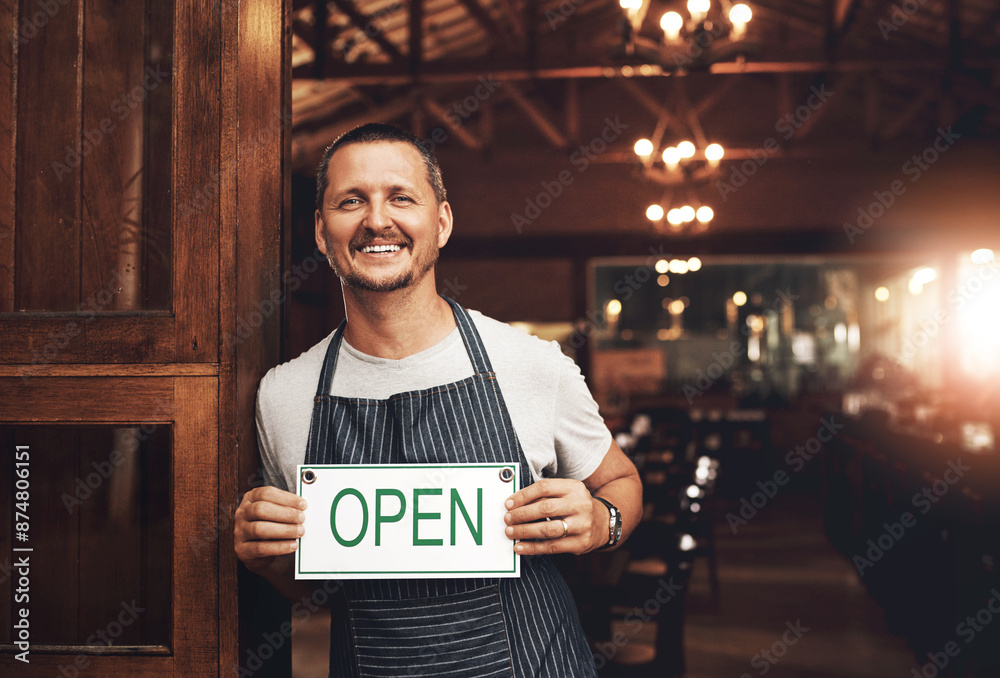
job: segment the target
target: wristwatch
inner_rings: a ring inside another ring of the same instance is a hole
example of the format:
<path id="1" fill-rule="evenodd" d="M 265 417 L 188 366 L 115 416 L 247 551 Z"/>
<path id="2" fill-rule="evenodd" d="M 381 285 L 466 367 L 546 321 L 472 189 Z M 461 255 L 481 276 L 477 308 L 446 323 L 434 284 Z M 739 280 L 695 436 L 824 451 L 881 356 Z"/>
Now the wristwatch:
<path id="1" fill-rule="evenodd" d="M 622 519 L 620 511 L 612 504 L 608 501 L 600 497 L 593 497 L 604 504 L 608 509 L 610 513 L 609 526 L 609 539 L 607 543 L 599 547 L 598 550 L 610 548 L 618 544 L 621 538 L 622 532 Z"/>

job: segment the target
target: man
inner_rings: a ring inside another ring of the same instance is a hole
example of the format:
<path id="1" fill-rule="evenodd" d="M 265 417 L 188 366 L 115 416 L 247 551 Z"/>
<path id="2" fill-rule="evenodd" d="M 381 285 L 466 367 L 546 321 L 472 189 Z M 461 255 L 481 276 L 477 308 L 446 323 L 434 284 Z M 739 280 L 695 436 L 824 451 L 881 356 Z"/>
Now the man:
<path id="1" fill-rule="evenodd" d="M 291 492 L 298 463 L 404 463 L 521 462 L 521 490 L 506 500 L 506 533 L 524 559 L 517 579 L 448 579 L 344 581 L 344 601 L 332 606 L 331 675 L 551 676 L 561 678 L 596 675 L 571 597 L 545 553 L 582 553 L 613 546 L 639 522 L 642 488 L 636 470 L 611 438 L 577 367 L 555 346 L 459 306 L 437 295 L 433 267 L 452 230 L 452 215 L 435 158 L 415 137 L 392 126 L 369 124 L 346 133 L 327 149 L 317 175 L 316 244 L 342 281 L 347 319 L 335 333 L 296 359 L 272 369 L 262 381 L 258 395 L 258 427 L 267 486 L 249 491 L 236 511 L 235 541 L 238 558 L 292 599 L 310 595 L 310 584 L 293 579 L 296 539 L 305 533 L 303 500 Z"/>

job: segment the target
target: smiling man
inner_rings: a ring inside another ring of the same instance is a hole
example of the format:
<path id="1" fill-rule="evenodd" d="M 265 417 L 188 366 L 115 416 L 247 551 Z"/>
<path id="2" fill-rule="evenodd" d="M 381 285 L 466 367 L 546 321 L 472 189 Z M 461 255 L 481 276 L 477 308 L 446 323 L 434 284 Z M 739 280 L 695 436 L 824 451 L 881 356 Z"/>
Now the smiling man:
<path id="1" fill-rule="evenodd" d="M 310 595 L 310 583 L 293 579 L 296 539 L 305 533 L 303 500 L 294 493 L 296 464 L 521 463 L 520 490 L 506 500 L 506 535 L 524 557 L 519 578 L 345 580 L 332 610 L 330 675 L 551 676 L 557 678 L 597 675 L 571 597 L 546 554 L 579 553 L 617 546 L 637 524 L 641 510 L 641 485 L 634 467 L 612 440 L 578 368 L 554 343 L 544 342 L 437 295 L 433 268 L 452 231 L 453 217 L 435 157 L 412 135 L 392 126 L 371 123 L 344 134 L 326 150 L 317 175 L 316 243 L 342 281 L 347 318 L 337 331 L 297 358 L 270 371 L 260 383 L 257 408 L 258 431 L 267 486 L 249 491 L 237 510 L 234 531 L 238 557 L 292 599 Z"/>

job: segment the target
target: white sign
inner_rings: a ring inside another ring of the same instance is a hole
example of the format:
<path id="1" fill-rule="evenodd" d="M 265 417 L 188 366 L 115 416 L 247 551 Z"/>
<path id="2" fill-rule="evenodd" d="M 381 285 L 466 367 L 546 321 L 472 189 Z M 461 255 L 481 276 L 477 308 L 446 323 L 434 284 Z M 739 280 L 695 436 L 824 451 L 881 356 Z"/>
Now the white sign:
<path id="1" fill-rule="evenodd" d="M 498 577 L 519 577 L 520 562 L 512 541 L 504 533 L 505 500 L 518 489 L 519 463 L 486 464 L 298 465 L 298 494 L 306 499 L 305 532 L 296 551 L 296 579 L 457 578 Z"/>

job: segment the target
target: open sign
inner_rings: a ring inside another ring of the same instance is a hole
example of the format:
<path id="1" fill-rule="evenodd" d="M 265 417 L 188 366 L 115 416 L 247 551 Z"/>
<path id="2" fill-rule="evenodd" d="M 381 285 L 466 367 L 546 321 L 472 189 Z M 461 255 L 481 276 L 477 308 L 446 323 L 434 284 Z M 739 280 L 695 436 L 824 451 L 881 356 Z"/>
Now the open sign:
<path id="1" fill-rule="evenodd" d="M 489 464 L 299 465 L 298 470 L 298 494 L 307 500 L 305 531 L 296 553 L 296 579 L 336 579 L 519 577 L 519 556 L 513 551 L 514 542 L 504 535 L 505 499 L 518 490 L 519 463 Z"/>

